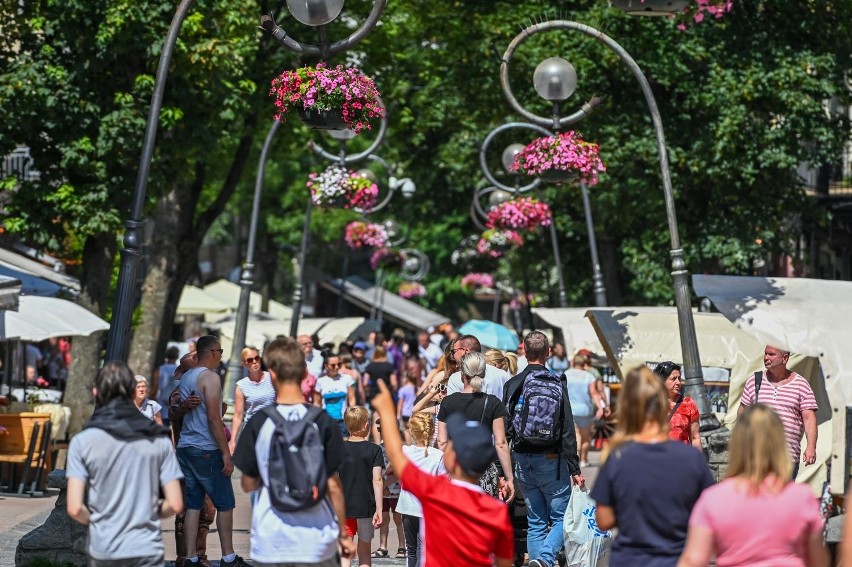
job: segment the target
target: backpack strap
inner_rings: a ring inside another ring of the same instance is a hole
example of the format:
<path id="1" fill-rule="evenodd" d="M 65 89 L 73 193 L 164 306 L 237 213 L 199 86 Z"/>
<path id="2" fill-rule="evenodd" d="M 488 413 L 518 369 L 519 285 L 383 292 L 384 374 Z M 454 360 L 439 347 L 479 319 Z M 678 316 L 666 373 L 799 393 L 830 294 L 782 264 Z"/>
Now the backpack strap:
<path id="1" fill-rule="evenodd" d="M 755 373 L 754 392 L 754 404 L 758 404 L 758 396 L 760 387 L 762 383 L 764 374 L 762 370 Z"/>
<path id="2" fill-rule="evenodd" d="M 484 405 L 482 413 L 480 420 L 479 420 L 481 424 L 485 425 L 483 420 L 484 420 L 488 404 L 488 393 L 484 394 Z"/>
<path id="3" fill-rule="evenodd" d="M 265 407 L 260 411 L 272 419 L 276 426 L 280 424 L 285 424 L 289 422 L 277 411 L 278 404 L 274 403 L 273 404 Z M 316 422 L 317 419 L 324 410 L 310 404 L 301 404 L 306 407 L 307 412 L 303 419 L 305 419 L 311 422 Z"/>

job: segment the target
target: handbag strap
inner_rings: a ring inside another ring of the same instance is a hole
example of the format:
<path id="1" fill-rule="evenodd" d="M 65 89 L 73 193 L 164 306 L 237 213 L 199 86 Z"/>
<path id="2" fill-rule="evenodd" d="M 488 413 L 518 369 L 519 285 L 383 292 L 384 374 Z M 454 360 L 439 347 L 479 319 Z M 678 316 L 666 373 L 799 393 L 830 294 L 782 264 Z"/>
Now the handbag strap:
<path id="1" fill-rule="evenodd" d="M 684 399 L 684 395 L 681 395 L 674 407 L 671 410 L 668 416 L 669 421 L 677 411 Z"/>
<path id="2" fill-rule="evenodd" d="M 484 405 L 481 417 L 479 421 L 484 425 L 485 425 L 484 420 L 488 404 L 488 394 L 484 394 L 485 398 L 484 401 Z"/>

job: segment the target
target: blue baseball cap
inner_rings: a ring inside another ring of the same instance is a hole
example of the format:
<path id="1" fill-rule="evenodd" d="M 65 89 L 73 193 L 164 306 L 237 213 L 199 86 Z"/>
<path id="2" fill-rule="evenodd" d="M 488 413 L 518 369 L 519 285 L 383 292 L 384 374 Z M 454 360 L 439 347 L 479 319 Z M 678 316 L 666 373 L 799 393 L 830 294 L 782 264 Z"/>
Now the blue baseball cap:
<path id="1" fill-rule="evenodd" d="M 356 342 L 355 342 L 353 346 L 353 350 L 358 350 L 367 351 L 366 346 L 364 342 L 360 341 Z"/>
<path id="2" fill-rule="evenodd" d="M 460 466 L 470 475 L 478 477 L 482 475 L 497 456 L 492 437 L 492 433 L 478 421 L 468 420 L 460 413 L 456 413 L 449 416 L 446 423 L 448 435 L 453 444 L 453 449 Z"/>

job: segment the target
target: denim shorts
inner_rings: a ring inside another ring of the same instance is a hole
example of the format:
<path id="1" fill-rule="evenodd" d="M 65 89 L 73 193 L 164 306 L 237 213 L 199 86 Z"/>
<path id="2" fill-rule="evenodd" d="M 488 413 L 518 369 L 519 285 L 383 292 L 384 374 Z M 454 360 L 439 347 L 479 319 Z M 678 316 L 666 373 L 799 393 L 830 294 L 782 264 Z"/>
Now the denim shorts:
<path id="1" fill-rule="evenodd" d="M 204 495 L 208 495 L 218 511 L 227 511 L 235 508 L 235 498 L 230 477 L 224 475 L 222 471 L 224 465 L 221 450 L 204 450 L 192 447 L 177 448 L 177 455 L 180 466 L 185 476 L 185 500 L 187 509 L 200 510 L 204 508 Z"/>
<path id="2" fill-rule="evenodd" d="M 595 417 L 594 415 L 586 416 L 578 416 L 574 415 L 573 418 L 575 425 L 580 428 L 585 428 L 589 427 L 593 424 Z"/>

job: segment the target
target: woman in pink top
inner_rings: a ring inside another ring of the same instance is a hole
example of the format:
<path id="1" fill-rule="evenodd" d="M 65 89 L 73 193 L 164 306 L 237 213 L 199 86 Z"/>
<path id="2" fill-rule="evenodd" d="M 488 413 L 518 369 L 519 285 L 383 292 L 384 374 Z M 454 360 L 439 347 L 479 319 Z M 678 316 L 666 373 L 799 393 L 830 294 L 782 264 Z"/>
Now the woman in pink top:
<path id="1" fill-rule="evenodd" d="M 715 555 L 717 567 L 824 567 L 827 563 L 827 555 L 823 542 L 823 523 L 817 499 L 808 486 L 791 482 L 792 463 L 789 457 L 783 426 L 777 414 L 767 406 L 757 403 L 743 412 L 731 437 L 728 479 L 703 492 L 691 514 L 687 543 L 677 567 L 706 566 Z"/>

